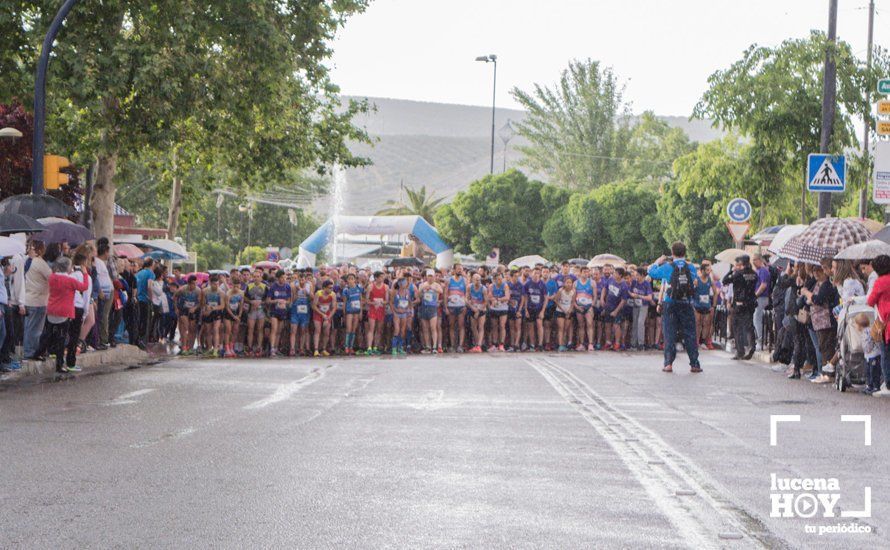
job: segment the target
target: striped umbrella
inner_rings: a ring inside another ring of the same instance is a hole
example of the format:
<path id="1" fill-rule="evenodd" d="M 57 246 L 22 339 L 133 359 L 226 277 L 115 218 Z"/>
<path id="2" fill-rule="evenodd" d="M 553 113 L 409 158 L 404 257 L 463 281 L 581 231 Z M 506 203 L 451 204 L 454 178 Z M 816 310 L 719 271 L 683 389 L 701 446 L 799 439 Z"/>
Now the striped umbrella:
<path id="1" fill-rule="evenodd" d="M 789 240 L 779 251 L 779 256 L 788 258 L 803 263 L 818 265 L 821 260 L 833 258 L 840 251 L 850 246 L 870 239 L 870 232 L 858 221 L 840 218 L 822 218 L 814 222 L 799 235 Z"/>

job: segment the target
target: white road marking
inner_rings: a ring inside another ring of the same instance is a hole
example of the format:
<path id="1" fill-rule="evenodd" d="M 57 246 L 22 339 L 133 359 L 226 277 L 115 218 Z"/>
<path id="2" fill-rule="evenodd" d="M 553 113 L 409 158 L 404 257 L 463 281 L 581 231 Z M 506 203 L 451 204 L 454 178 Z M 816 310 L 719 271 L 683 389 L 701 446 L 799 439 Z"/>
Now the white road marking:
<path id="1" fill-rule="evenodd" d="M 153 388 L 147 388 L 120 395 L 111 401 L 104 404 L 104 406 L 115 406 L 133 404 L 140 402 L 136 398 L 157 391 Z"/>
<path id="2" fill-rule="evenodd" d="M 269 396 L 265 398 L 249 404 L 243 407 L 244 410 L 255 410 L 264 408 L 270 405 L 278 403 L 289 399 L 304 388 L 316 382 L 324 377 L 328 368 L 332 368 L 334 365 L 323 368 L 317 368 L 302 378 L 293 382 L 279 385 L 275 391 Z"/>
<path id="3" fill-rule="evenodd" d="M 677 529 L 681 537 L 693 548 L 721 548 L 721 536 L 743 534 L 743 545 L 753 547 L 786 547 L 786 543 L 773 535 L 758 521 L 733 504 L 722 489 L 694 464 L 671 447 L 659 436 L 607 402 L 586 383 L 563 367 L 545 358 L 526 360 L 567 401 L 572 405 L 614 451 L 661 511 Z"/>

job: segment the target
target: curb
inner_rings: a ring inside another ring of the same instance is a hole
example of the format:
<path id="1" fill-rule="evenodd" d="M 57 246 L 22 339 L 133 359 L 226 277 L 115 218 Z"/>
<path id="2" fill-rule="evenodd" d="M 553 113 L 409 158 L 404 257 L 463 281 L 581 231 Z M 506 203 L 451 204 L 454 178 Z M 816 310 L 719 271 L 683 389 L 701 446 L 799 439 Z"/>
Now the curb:
<path id="1" fill-rule="evenodd" d="M 78 373 L 56 373 L 54 357 L 43 361 L 22 361 L 22 370 L 0 375 L 0 389 L 20 385 L 60 379 L 67 379 L 119 371 L 138 367 L 163 360 L 162 358 L 154 357 L 145 351 L 128 344 L 118 344 L 116 347 L 101 351 L 97 351 L 79 355 L 76 362 L 83 370 Z"/>

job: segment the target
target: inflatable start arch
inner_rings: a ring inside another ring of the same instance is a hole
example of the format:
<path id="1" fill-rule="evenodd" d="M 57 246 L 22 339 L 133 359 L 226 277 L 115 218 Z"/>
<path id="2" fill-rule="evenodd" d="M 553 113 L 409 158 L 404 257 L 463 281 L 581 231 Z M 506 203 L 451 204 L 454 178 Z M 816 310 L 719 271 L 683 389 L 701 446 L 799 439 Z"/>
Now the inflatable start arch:
<path id="1" fill-rule="evenodd" d="M 360 234 L 383 235 L 412 234 L 435 253 L 437 267 L 450 268 L 453 262 L 453 250 L 441 238 L 435 228 L 419 216 L 338 216 L 336 230 L 339 234 Z M 314 267 L 318 253 L 336 237 L 334 221 L 330 218 L 299 246 L 298 267 Z"/>

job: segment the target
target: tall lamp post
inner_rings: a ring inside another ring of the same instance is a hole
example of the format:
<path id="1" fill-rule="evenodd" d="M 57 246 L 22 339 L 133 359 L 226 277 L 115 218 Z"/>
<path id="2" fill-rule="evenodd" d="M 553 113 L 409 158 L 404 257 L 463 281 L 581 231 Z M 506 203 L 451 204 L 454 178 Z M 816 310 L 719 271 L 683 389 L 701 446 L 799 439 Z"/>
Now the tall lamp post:
<path id="1" fill-rule="evenodd" d="M 508 144 L 516 134 L 516 132 L 511 123 L 511 120 L 508 120 L 504 126 L 502 126 L 498 133 L 500 138 L 502 141 L 504 146 L 503 163 L 503 172 L 506 172 L 507 160 L 507 148 Z"/>
<path id="2" fill-rule="evenodd" d="M 490 54 L 486 56 L 480 56 L 476 58 L 477 62 L 493 63 L 493 88 L 492 111 L 491 140 L 490 174 L 493 174 L 494 166 L 495 133 L 495 113 L 496 91 L 497 59 L 497 55 L 493 54 Z"/>

